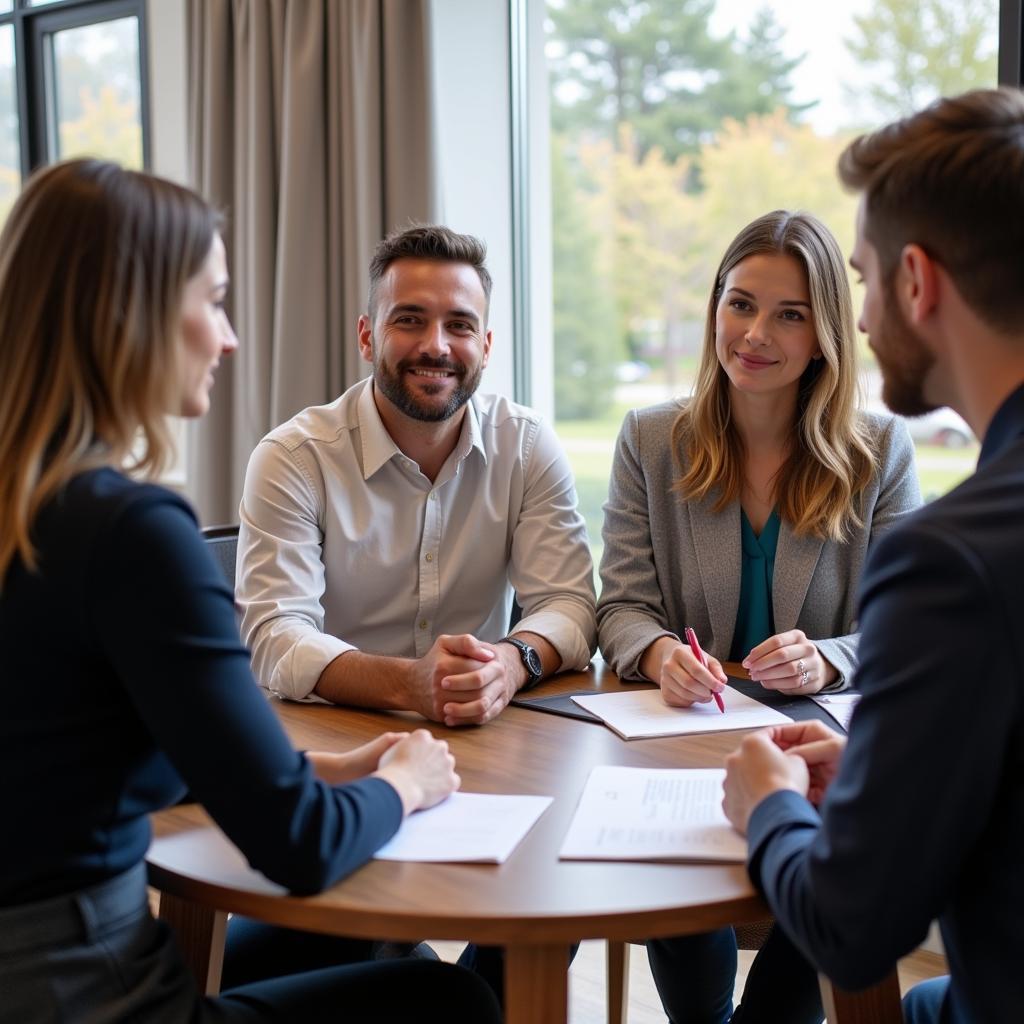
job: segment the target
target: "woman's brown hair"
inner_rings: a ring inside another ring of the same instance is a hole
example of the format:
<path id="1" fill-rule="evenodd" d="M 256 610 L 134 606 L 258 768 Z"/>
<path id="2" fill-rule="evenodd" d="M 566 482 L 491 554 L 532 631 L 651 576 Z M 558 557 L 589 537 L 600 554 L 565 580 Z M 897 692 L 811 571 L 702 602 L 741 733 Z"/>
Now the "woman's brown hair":
<path id="1" fill-rule="evenodd" d="M 15 556 L 32 569 L 36 564 L 30 530 L 39 511 L 77 472 L 100 465 L 118 465 L 153 476 L 164 466 L 172 450 L 165 416 L 177 411 L 181 309 L 186 282 L 197 273 L 211 249 L 219 216 L 194 192 L 162 179 L 97 160 L 74 160 L 47 167 L 28 179 L 0 234 L 0 582 Z"/>

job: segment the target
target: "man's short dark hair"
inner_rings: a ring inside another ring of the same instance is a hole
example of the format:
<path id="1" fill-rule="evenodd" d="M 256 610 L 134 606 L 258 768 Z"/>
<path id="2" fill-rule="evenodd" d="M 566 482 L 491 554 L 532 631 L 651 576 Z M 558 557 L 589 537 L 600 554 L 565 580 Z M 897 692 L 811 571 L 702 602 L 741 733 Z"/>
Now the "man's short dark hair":
<path id="1" fill-rule="evenodd" d="M 865 236 L 877 250 L 885 279 L 891 280 L 905 244 L 917 243 L 949 273 L 961 294 L 977 316 L 999 331 L 1018 332 L 1024 319 L 1024 95 L 1018 89 L 1002 88 L 972 91 L 956 97 L 940 99 L 917 114 L 854 140 L 839 158 L 839 175 L 845 186 L 865 193 Z"/>
<path id="2" fill-rule="evenodd" d="M 472 235 L 458 233 L 445 226 L 429 224 L 415 224 L 405 230 L 391 233 L 377 245 L 369 266 L 368 312 L 372 321 L 375 317 L 378 286 L 391 264 L 402 258 L 423 259 L 471 265 L 479 277 L 488 307 L 492 285 L 492 278 L 485 264 L 486 244 Z"/>

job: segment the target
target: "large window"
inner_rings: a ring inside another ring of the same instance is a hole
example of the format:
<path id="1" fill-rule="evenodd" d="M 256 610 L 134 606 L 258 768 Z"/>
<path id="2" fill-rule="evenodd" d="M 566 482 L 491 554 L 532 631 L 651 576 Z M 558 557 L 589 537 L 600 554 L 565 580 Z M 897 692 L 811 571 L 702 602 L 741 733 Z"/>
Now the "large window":
<path id="1" fill-rule="evenodd" d="M 939 95 L 997 83 L 999 0 L 853 0 L 847 3 L 783 0 L 546 0 L 545 46 L 549 86 L 552 225 L 553 373 L 556 422 L 573 464 L 596 556 L 600 554 L 601 521 L 615 437 L 626 410 L 688 393 L 697 361 L 709 288 L 722 251 L 740 227 L 762 213 L 781 207 L 811 210 L 830 226 L 848 254 L 852 244 L 855 200 L 839 189 L 835 160 L 850 136 L 913 110 Z M 972 471 L 977 445 L 960 418 L 946 411 L 913 424 L 923 493 L 932 498 Z M 878 372 L 863 345 L 863 383 L 868 406 L 880 405 Z"/>
<path id="2" fill-rule="evenodd" d="M 147 72 L 144 0 L 0 0 L 0 221 L 5 217 L 25 175 L 38 165 L 79 155 L 102 156 L 136 168 L 148 166 Z"/>

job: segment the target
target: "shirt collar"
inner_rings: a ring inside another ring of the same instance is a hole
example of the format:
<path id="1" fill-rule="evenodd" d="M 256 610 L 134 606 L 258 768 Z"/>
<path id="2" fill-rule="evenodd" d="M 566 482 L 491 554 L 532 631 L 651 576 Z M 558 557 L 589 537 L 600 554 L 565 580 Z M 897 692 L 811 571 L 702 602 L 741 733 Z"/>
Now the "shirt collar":
<path id="1" fill-rule="evenodd" d="M 396 456 L 405 457 L 388 432 L 381 418 L 375 402 L 372 377 L 368 377 L 357 402 L 357 413 L 360 431 L 364 480 L 369 480 L 379 469 Z M 467 404 L 459 439 L 455 451 L 459 462 L 476 447 L 486 464 L 487 455 L 484 445 L 475 403 L 472 398 Z"/>
<path id="2" fill-rule="evenodd" d="M 993 417 L 986 432 L 981 448 L 978 464 L 979 468 L 995 457 L 1019 437 L 1024 436 L 1024 383 L 1008 396 Z"/>

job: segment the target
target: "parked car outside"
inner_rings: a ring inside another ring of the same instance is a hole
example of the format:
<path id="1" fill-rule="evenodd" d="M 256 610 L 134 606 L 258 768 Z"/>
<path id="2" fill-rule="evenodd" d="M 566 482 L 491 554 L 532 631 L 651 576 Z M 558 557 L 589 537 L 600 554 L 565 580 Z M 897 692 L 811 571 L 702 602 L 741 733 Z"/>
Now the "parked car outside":
<path id="1" fill-rule="evenodd" d="M 930 444 L 952 449 L 964 447 L 976 443 L 976 439 L 967 423 L 954 411 L 946 406 L 919 417 L 909 417 L 905 419 L 911 437 L 916 443 Z"/>

